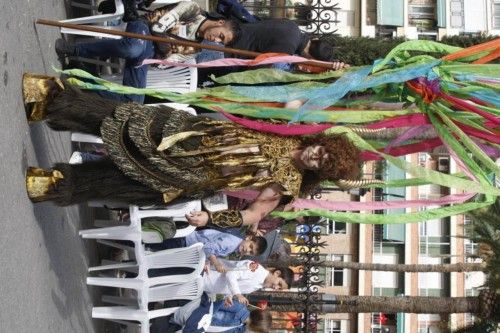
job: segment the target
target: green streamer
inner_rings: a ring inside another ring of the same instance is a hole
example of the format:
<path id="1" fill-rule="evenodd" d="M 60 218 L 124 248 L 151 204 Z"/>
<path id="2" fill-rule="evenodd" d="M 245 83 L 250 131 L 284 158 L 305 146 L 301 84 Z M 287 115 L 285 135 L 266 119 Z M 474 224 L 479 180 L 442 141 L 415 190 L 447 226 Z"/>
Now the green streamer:
<path id="1" fill-rule="evenodd" d="M 280 119 L 290 121 L 295 115 L 298 109 L 292 109 L 272 107 L 264 107 L 260 106 L 207 100 L 201 98 L 208 96 L 222 98 L 226 97 L 227 89 L 223 87 L 219 87 L 211 89 L 204 89 L 203 91 L 184 94 L 180 94 L 166 91 L 159 91 L 152 89 L 127 87 L 95 77 L 88 73 L 80 70 L 66 70 L 62 72 L 68 75 L 81 77 L 94 80 L 97 84 L 82 81 L 73 77 L 68 79 L 68 82 L 84 89 L 102 90 L 111 91 L 123 94 L 146 94 L 155 97 L 169 100 L 175 102 L 188 104 L 203 107 L 213 111 L 222 106 L 226 112 L 255 118 L 266 119 Z M 328 111 L 321 110 L 308 112 L 304 117 L 303 122 L 310 123 L 335 123 L 339 122 L 357 124 L 361 124 L 385 119 L 394 116 L 414 114 L 418 110 L 370 110 L 366 112 L 352 111 Z"/>
<path id="2" fill-rule="evenodd" d="M 384 183 L 376 184 L 368 184 L 361 187 L 365 188 L 400 188 L 412 186 L 417 186 L 433 184 L 430 180 L 426 179 L 418 178 L 409 178 L 407 179 L 389 180 L 385 180 Z M 326 181 L 321 183 L 322 186 L 338 186 L 335 182 Z M 462 173 L 458 173 L 453 176 L 457 177 L 464 178 L 466 177 Z"/>
<path id="3" fill-rule="evenodd" d="M 500 195 L 500 189 L 499 189 L 487 184 L 479 184 L 476 182 L 449 175 L 436 171 L 424 168 L 410 163 L 395 157 L 377 151 L 364 140 L 348 128 L 340 126 L 336 126 L 325 131 L 326 134 L 345 134 L 360 150 L 367 150 L 378 153 L 385 159 L 397 167 L 414 176 L 415 177 L 424 179 L 434 184 L 446 187 L 450 187 L 469 192 L 496 195 L 496 196 Z"/>
<path id="4" fill-rule="evenodd" d="M 400 214 L 392 214 L 388 215 L 378 214 L 354 213 L 336 212 L 318 209 L 312 209 L 302 210 L 295 212 L 272 212 L 270 216 L 280 217 L 288 220 L 308 216 L 322 216 L 339 222 L 350 223 L 375 224 L 398 224 L 413 223 L 437 219 L 460 214 L 491 205 L 495 201 L 491 199 L 483 202 L 472 202 L 432 209 L 423 211 Z"/>
<path id="5" fill-rule="evenodd" d="M 374 66 L 373 73 L 378 72 L 392 60 L 396 59 L 396 57 L 400 57 L 405 52 L 409 51 L 428 52 L 449 54 L 461 50 L 462 48 L 447 45 L 436 42 L 431 41 L 419 40 L 412 40 L 400 44 L 390 51 L 384 59 Z M 408 54 L 403 57 L 408 58 L 409 54 Z"/>
<path id="6" fill-rule="evenodd" d="M 500 67 L 496 64 L 462 64 L 455 62 L 446 62 L 439 66 L 441 71 L 445 71 L 453 75 L 462 74 L 467 74 L 483 76 L 489 76 L 495 78 L 500 77 Z"/>
<path id="7" fill-rule="evenodd" d="M 500 175 L 500 169 L 490 157 L 484 153 L 485 152 L 481 149 L 456 125 L 444 114 L 437 108 L 440 104 L 436 102 L 436 111 L 443 121 L 459 138 L 464 145 L 477 159 L 483 163 L 486 168 L 493 172 L 499 177 Z M 474 170 L 474 174 L 480 173 L 484 172 L 482 170 L 476 163 L 476 170 Z M 455 143 L 456 141 L 452 136 L 448 136 L 449 139 Z M 463 151 L 464 155 L 464 158 L 470 159 L 467 155 L 465 151 Z M 487 176 L 483 173 L 483 177 Z"/>
<path id="8" fill-rule="evenodd" d="M 276 83 L 283 83 L 303 81 L 335 79 L 343 75 L 348 70 L 334 71 L 329 71 L 317 74 L 293 73 L 276 69 L 262 68 L 261 69 L 249 70 L 241 72 L 232 73 L 219 77 L 211 76 L 212 80 L 220 84 L 251 84 Z M 351 67 L 349 70 L 359 69 L 359 67 Z"/>

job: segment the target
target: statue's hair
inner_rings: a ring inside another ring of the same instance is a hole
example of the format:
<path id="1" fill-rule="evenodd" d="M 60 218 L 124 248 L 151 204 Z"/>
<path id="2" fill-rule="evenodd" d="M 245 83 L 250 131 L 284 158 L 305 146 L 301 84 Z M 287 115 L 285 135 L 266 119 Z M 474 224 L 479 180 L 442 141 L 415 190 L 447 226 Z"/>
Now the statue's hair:
<path id="1" fill-rule="evenodd" d="M 345 135 L 324 135 L 320 134 L 302 139 L 302 148 L 309 146 L 319 145 L 323 146 L 330 157 L 325 163 L 321 169 L 317 171 L 306 170 L 304 174 L 301 191 L 305 194 L 313 192 L 315 187 L 321 182 L 327 180 L 333 181 L 341 179 L 359 179 L 361 175 L 361 165 L 360 152 L 358 148 L 354 146 Z"/>

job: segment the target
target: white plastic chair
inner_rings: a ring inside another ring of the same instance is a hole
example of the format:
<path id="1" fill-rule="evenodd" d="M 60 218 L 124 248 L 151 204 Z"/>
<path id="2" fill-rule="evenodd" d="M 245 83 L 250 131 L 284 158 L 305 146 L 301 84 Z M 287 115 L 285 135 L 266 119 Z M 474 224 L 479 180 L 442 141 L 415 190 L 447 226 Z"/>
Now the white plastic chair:
<path id="1" fill-rule="evenodd" d="M 186 214 L 192 211 L 201 211 L 201 200 L 194 200 L 166 206 L 165 208 L 141 210 L 138 206 L 131 205 L 129 210 L 130 212 L 130 218 L 142 220 L 143 218 L 152 217 L 170 217 L 175 221 L 187 221 L 185 217 Z M 159 243 L 163 240 L 158 233 L 153 231 L 142 231 L 142 241 L 145 243 Z M 185 237 L 193 232 L 197 227 L 189 225 L 187 227 L 175 230 L 176 232 L 173 238 Z"/>
<path id="2" fill-rule="evenodd" d="M 152 299 L 149 291 L 151 287 L 166 284 L 181 283 L 197 279 L 200 275 L 204 267 L 206 258 L 202 249 L 203 243 L 197 243 L 188 247 L 171 249 L 145 254 L 143 250 L 137 255 L 138 273 L 136 277 L 132 278 L 98 277 L 87 277 L 87 285 L 132 289 L 136 290 L 140 309 L 146 309 L 149 302 L 160 301 L 154 295 Z M 175 268 L 179 267 L 193 269 L 192 272 L 185 274 L 167 275 L 155 277 L 148 277 L 148 271 L 152 269 Z M 135 266 L 135 263 L 121 263 L 123 264 L 107 265 L 115 269 L 121 269 Z"/>
<path id="3" fill-rule="evenodd" d="M 188 300 L 190 301 L 201 297 L 203 290 L 202 277 L 200 276 L 186 282 L 167 284 L 149 288 L 148 294 L 149 302 L 160 302 L 168 300 Z M 127 298 L 118 296 L 104 295 L 103 294 L 102 299 L 103 302 L 117 305 L 132 306 L 132 307 L 137 306 L 137 300 L 133 298 Z"/>
<path id="4" fill-rule="evenodd" d="M 197 211 L 201 210 L 201 200 L 192 200 L 190 201 L 182 202 L 175 204 L 169 205 L 155 209 L 141 209 L 140 207 L 133 205 L 130 206 L 130 219 L 141 219 L 149 217 L 171 217 L 178 221 L 186 221 L 185 216 L 188 213 L 192 211 Z"/>
<path id="5" fill-rule="evenodd" d="M 83 238 L 88 239 L 125 240 L 133 242 L 135 247 L 142 247 L 143 235 L 147 238 L 152 238 L 147 232 L 143 232 L 142 229 L 141 219 L 148 217 L 171 217 L 175 220 L 180 221 L 186 221 L 185 215 L 193 210 L 197 211 L 201 210 L 201 200 L 193 200 L 176 204 L 166 206 L 159 209 L 150 209 L 142 210 L 139 206 L 131 205 L 129 210 L 130 214 L 130 224 L 126 226 L 116 226 L 83 230 L 79 231 L 79 235 Z M 195 230 L 194 226 L 189 226 L 179 230 L 174 236 L 174 238 L 181 237 L 185 237 Z M 147 239 L 144 239 L 147 244 Z M 152 241 L 156 243 L 159 241 Z"/>
<path id="6" fill-rule="evenodd" d="M 92 311 L 92 317 L 102 319 L 126 321 L 139 321 L 142 333 L 149 333 L 149 328 L 150 320 L 156 318 L 170 315 L 178 309 L 178 307 L 166 308 L 158 310 L 147 311 L 147 309 L 135 309 L 131 307 L 121 306 L 113 306 L 109 307 L 94 307 Z M 185 283 L 164 285 L 150 288 L 148 292 L 150 300 L 155 302 L 169 300 L 181 299 L 192 300 L 201 297 L 203 290 L 203 280 L 201 276 L 196 279 Z"/>
<path id="7" fill-rule="evenodd" d="M 158 310 L 147 311 L 147 309 L 139 309 L 129 306 L 112 306 L 108 307 L 94 307 L 92 311 L 92 317 L 97 318 L 118 321 L 122 324 L 131 325 L 130 321 L 139 321 L 141 328 L 141 332 L 149 332 L 149 323 L 151 319 L 170 315 L 178 309 L 178 307 L 165 308 Z M 152 301 L 156 302 L 168 300 L 178 300 L 176 299 L 193 300 L 202 296 L 203 288 L 203 280 L 201 276 L 196 279 L 184 283 L 164 285 L 155 287 L 149 289 L 149 297 Z"/>
<path id="8" fill-rule="evenodd" d="M 174 67 L 174 66 L 163 69 L 157 69 L 151 66 L 150 67 L 147 74 L 146 83 L 146 88 L 151 89 L 155 89 L 161 91 L 165 91 L 181 93 L 196 92 L 198 76 L 196 67 Z M 103 79 L 119 84 L 122 84 L 122 75 L 111 75 L 107 76 L 102 76 Z M 190 58 L 184 62 L 190 64 L 195 64 L 196 62 L 194 58 Z"/>
<path id="9" fill-rule="evenodd" d="M 61 22 L 65 23 L 80 24 L 84 24 L 101 25 L 105 28 L 112 29 L 120 29 L 120 26 L 114 26 L 106 27 L 106 23 L 111 21 L 118 20 L 122 18 L 124 13 L 124 6 L 121 0 L 115 0 L 115 5 L 116 9 L 114 14 L 102 14 L 83 17 L 63 20 Z M 61 34 L 71 34 L 88 36 L 97 37 L 103 37 L 117 39 L 121 38 L 121 36 L 118 36 L 94 32 L 84 31 L 75 29 L 61 28 Z M 121 28 L 123 31 L 124 25 Z"/>
<path id="10" fill-rule="evenodd" d="M 110 307 L 94 307 L 92 310 L 92 316 L 93 318 L 110 320 L 124 325 L 131 326 L 134 324 L 129 321 L 135 321 L 139 322 L 141 333 L 150 333 L 150 321 L 156 318 L 168 316 L 176 311 L 180 307 L 163 308 L 165 309 L 146 311 L 148 310 L 138 310 L 132 307 L 120 306 L 112 306 Z"/>
<path id="11" fill-rule="evenodd" d="M 94 307 L 92 310 L 92 318 L 106 319 L 110 320 L 115 321 L 119 320 L 121 324 L 127 324 L 129 323 L 124 321 L 136 321 L 140 323 L 140 333 L 149 333 L 150 320 L 161 317 L 165 317 L 175 312 L 179 307 L 175 307 L 149 311 L 145 310 L 138 310 L 131 307 L 119 306 L 114 306 L 112 307 Z"/>
<path id="12" fill-rule="evenodd" d="M 64 23 L 81 24 L 99 25 L 106 29 L 115 30 L 125 30 L 126 23 L 122 23 L 118 25 L 107 26 L 108 22 L 117 20 L 121 20 L 124 14 L 124 6 L 121 0 L 115 0 L 115 5 L 116 9 L 114 14 L 101 14 L 69 19 L 59 21 Z M 110 34 L 94 32 L 78 30 L 78 29 L 61 28 L 61 34 L 67 34 L 89 36 L 99 38 L 107 38 L 118 39 L 122 38 L 121 36 L 111 35 Z M 164 5 L 176 3 L 181 0 L 157 0 L 154 3 L 154 9 Z M 190 1 L 188 0 L 182 0 L 183 1 Z"/>
<path id="13" fill-rule="evenodd" d="M 148 71 L 146 85 L 147 88 L 154 89 L 161 91 L 167 91 L 181 93 L 196 92 L 198 77 L 197 68 L 193 67 L 171 67 L 164 69 L 155 69 L 151 67 Z M 184 62 L 188 64 L 195 64 L 196 62 L 194 58 L 192 58 Z"/>

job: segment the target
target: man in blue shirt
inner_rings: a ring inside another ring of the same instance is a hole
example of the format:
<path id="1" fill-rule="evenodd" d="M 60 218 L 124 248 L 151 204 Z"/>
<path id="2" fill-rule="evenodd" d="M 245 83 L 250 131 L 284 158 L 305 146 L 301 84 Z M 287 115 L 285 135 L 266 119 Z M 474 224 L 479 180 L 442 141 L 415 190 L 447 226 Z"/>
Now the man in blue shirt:
<path id="1" fill-rule="evenodd" d="M 214 229 L 206 229 L 198 230 L 183 238 L 179 238 L 167 239 L 159 244 L 148 244 L 148 248 L 154 251 L 187 246 L 200 242 L 203 243 L 203 248 L 208 260 L 218 272 L 223 273 L 227 271 L 223 264 L 219 262 L 218 257 L 224 257 L 235 252 L 241 256 L 254 256 L 262 254 L 267 249 L 267 242 L 264 237 L 256 236 L 246 236 L 242 235 L 240 229 L 234 228 L 221 231 Z"/>

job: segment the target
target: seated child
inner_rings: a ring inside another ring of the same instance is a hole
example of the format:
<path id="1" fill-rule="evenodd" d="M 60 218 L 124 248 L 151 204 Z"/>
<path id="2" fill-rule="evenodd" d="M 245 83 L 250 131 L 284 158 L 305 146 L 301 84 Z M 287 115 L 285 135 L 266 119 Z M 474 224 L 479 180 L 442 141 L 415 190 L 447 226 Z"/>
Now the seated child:
<path id="1" fill-rule="evenodd" d="M 239 333 L 249 332 L 262 333 L 266 333 L 271 330 L 272 318 L 269 311 L 261 309 L 255 309 L 250 312 L 245 305 L 237 302 L 230 306 L 226 306 L 223 300 L 215 301 L 213 304 L 212 315 L 209 314 L 212 303 L 205 293 L 200 300 L 195 300 L 179 308 L 172 316 L 164 317 L 153 320 L 150 330 L 151 333 L 165 333 L 176 332 L 180 330 L 185 333 L 214 332 Z"/>
<path id="2" fill-rule="evenodd" d="M 148 244 L 148 248 L 153 251 L 156 251 L 173 248 L 189 246 L 199 242 L 203 243 L 203 248 L 208 260 L 218 272 L 222 273 L 227 270 L 216 257 L 224 257 L 230 254 L 235 253 L 241 256 L 247 255 L 254 256 L 262 254 L 267 249 L 267 242 L 264 237 L 256 236 L 242 236 L 239 229 L 234 228 L 222 231 L 211 229 L 207 229 L 197 230 L 185 237 L 169 239 L 164 240 L 161 244 Z"/>
<path id="3" fill-rule="evenodd" d="M 221 263 L 225 266 L 228 272 L 222 273 L 215 271 L 211 271 L 203 275 L 204 285 L 204 291 L 210 294 L 220 294 L 227 295 L 226 302 L 228 305 L 232 305 L 232 300 L 234 296 L 241 304 L 248 305 L 248 300 L 242 295 L 251 293 L 262 288 L 270 288 L 274 290 L 282 290 L 289 289 L 291 285 L 293 277 L 293 272 L 287 267 L 282 267 L 271 269 L 267 269 L 256 262 L 248 260 L 236 261 L 232 261 L 221 259 Z"/>

